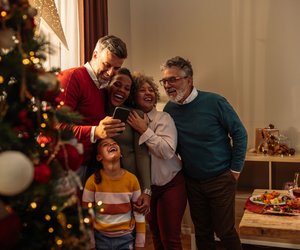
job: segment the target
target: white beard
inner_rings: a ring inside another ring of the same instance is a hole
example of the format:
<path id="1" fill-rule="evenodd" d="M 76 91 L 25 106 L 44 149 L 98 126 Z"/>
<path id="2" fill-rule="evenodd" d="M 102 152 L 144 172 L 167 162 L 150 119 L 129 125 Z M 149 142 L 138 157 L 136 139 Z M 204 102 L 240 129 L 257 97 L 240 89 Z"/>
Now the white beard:
<path id="1" fill-rule="evenodd" d="M 173 103 L 181 104 L 180 102 L 183 98 L 186 92 L 186 90 L 180 89 L 182 90 L 177 90 L 177 93 L 175 97 L 170 97 L 170 101 L 175 102 Z"/>

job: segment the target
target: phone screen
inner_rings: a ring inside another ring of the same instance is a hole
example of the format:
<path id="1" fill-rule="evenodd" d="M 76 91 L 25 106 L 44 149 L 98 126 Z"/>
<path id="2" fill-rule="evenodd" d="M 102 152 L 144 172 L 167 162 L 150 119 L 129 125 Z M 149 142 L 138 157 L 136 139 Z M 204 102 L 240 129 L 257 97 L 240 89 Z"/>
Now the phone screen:
<path id="1" fill-rule="evenodd" d="M 122 122 L 126 122 L 129 114 L 130 113 L 130 109 L 125 108 L 121 107 L 116 107 L 113 114 L 113 118 L 116 119 L 120 119 Z"/>

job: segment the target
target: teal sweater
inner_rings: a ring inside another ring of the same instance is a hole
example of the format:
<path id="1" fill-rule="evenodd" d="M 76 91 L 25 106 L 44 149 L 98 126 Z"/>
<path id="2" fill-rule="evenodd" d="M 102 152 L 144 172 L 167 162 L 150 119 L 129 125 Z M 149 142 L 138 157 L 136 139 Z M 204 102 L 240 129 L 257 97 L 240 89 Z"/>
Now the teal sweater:
<path id="1" fill-rule="evenodd" d="M 178 133 L 178 146 L 177 150 L 183 161 L 184 171 L 187 176 L 202 180 L 219 175 L 225 171 L 230 169 L 234 171 L 240 172 L 243 168 L 247 145 L 247 132 L 235 111 L 225 98 L 214 93 L 198 91 L 198 95 L 192 102 L 182 105 L 177 104 L 169 101 L 163 110 L 167 112 L 171 115 L 175 122 Z"/>

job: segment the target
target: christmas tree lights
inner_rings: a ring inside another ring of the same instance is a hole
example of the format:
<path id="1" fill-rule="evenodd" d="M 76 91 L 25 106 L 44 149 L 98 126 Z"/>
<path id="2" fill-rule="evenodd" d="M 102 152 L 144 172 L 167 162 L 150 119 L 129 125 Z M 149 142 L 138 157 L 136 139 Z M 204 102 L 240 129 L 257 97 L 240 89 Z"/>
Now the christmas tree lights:
<path id="1" fill-rule="evenodd" d="M 25 0 L 0 0 L 0 144 L 0 249 L 69 249 L 89 249 L 89 217 L 87 211 L 82 210 L 78 194 L 82 187 L 79 178 L 75 172 L 82 160 L 82 147 L 73 136 L 71 130 L 59 128 L 58 124 L 63 123 L 70 124 L 79 122 L 80 117 L 75 113 L 71 113 L 61 104 L 55 102 L 55 98 L 61 89 L 54 71 L 46 71 L 43 66 L 47 44 L 43 38 L 36 36 L 34 17 L 37 15 L 37 11 Z"/>

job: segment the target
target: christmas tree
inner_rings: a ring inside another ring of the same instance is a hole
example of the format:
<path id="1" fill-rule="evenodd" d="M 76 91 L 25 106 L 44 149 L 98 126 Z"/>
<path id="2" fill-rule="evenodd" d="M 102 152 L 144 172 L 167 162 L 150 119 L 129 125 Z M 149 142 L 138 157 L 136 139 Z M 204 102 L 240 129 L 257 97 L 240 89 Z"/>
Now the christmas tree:
<path id="1" fill-rule="evenodd" d="M 80 118 L 77 114 L 70 112 L 62 105 L 54 101 L 60 90 L 60 86 L 55 74 L 55 70 L 46 71 L 43 66 L 47 44 L 44 39 L 36 35 L 34 18 L 37 13 L 36 9 L 32 8 L 26 0 L 0 0 L 0 154 L 0 249 L 89 249 L 89 223 L 87 212 L 81 209 L 79 194 L 81 186 L 79 178 L 74 172 L 79 166 L 82 160 L 82 145 L 76 142 L 70 129 L 60 129 L 59 124 L 68 124 L 77 123 Z"/>

